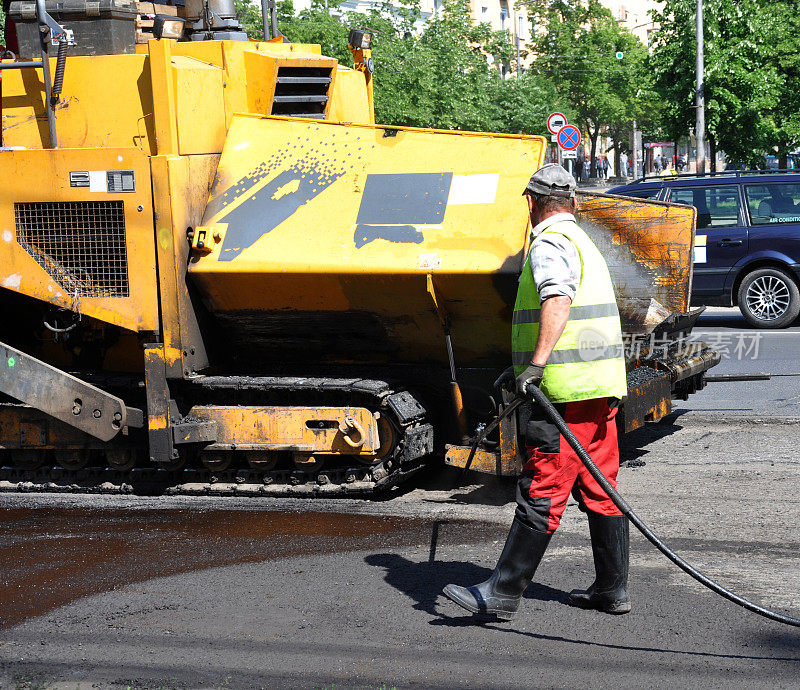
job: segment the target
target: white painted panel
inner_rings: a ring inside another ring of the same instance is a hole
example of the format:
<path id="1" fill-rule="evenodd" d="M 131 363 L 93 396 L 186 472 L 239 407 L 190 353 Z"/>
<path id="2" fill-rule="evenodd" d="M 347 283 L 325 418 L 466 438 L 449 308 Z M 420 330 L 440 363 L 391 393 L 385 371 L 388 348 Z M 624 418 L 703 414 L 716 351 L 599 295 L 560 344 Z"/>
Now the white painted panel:
<path id="1" fill-rule="evenodd" d="M 88 171 L 90 192 L 108 193 L 108 188 L 107 175 L 106 171 L 102 170 L 100 171 Z"/>
<path id="2" fill-rule="evenodd" d="M 694 247 L 694 263 L 706 263 L 707 261 L 706 251 L 707 247 Z"/>
<path id="3" fill-rule="evenodd" d="M 447 205 L 486 204 L 494 204 L 499 178 L 499 172 L 489 174 L 461 175 L 453 175 Z"/>

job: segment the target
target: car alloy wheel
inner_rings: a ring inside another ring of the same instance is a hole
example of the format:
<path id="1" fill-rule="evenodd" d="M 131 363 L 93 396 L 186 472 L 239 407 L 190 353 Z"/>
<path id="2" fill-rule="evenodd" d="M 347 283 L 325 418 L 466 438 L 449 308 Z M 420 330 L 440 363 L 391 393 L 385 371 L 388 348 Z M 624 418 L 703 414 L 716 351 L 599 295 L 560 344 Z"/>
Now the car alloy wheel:
<path id="1" fill-rule="evenodd" d="M 800 291 L 796 282 L 784 270 L 769 267 L 755 270 L 744 277 L 738 290 L 738 304 L 743 315 L 751 325 L 763 328 L 783 328 L 791 325 L 800 313 Z"/>
<path id="2" fill-rule="evenodd" d="M 772 321 L 777 319 L 784 315 L 789 307 L 791 299 L 789 289 L 785 282 L 774 276 L 762 276 L 753 281 L 748 288 L 746 295 L 747 306 L 752 313 L 760 319 Z"/>

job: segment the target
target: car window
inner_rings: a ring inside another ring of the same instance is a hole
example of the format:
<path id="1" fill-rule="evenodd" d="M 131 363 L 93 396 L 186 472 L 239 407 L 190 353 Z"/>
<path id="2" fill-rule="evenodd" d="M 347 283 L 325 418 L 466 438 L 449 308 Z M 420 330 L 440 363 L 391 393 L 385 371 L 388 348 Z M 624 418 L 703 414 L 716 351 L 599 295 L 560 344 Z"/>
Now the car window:
<path id="1" fill-rule="evenodd" d="M 757 225 L 800 222 L 800 184 L 774 183 L 772 184 L 746 184 L 744 187 L 752 224 Z"/>
<path id="2" fill-rule="evenodd" d="M 656 199 L 659 195 L 661 188 L 657 187 L 655 188 L 631 190 L 626 190 L 618 193 L 624 196 L 647 199 Z"/>
<path id="3" fill-rule="evenodd" d="M 697 229 L 735 226 L 739 224 L 739 198 L 737 185 L 729 185 L 727 186 L 713 186 L 705 187 L 695 186 L 688 188 L 673 188 L 671 194 L 670 201 L 694 206 L 697 210 Z"/>

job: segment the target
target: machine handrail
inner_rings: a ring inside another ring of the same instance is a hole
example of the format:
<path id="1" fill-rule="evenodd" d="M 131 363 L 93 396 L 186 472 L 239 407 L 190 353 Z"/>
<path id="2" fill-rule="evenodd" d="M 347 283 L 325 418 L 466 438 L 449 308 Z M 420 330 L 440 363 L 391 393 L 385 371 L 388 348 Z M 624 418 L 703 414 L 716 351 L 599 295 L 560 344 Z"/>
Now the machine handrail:
<path id="1" fill-rule="evenodd" d="M 46 10 L 45 0 L 36 0 L 36 18 L 39 29 L 41 52 L 41 59 L 37 61 L 10 62 L 4 63 L 0 60 L 0 71 L 7 69 L 42 69 L 45 89 L 45 106 L 47 114 L 50 148 L 58 148 L 54 105 L 52 101 L 52 82 L 50 68 L 48 46 L 54 36 L 61 41 L 66 41 L 72 32 L 65 31 L 49 14 Z M 42 27 L 48 29 L 43 32 Z"/>

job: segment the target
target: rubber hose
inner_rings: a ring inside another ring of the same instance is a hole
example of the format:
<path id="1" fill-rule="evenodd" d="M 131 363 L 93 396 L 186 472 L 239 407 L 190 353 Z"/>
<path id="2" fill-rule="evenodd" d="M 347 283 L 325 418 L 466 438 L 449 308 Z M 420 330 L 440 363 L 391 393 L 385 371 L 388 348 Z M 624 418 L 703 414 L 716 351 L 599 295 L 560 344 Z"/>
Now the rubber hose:
<path id="1" fill-rule="evenodd" d="M 642 521 L 628 505 L 622 496 L 617 492 L 574 435 L 551 402 L 538 387 L 530 386 L 528 391 L 535 402 L 539 404 L 579 457 L 587 469 L 617 507 L 649 541 L 671 561 L 696 580 L 721 596 L 757 614 L 775 621 L 800 628 L 800 619 L 795 618 L 772 611 L 754 603 L 726 589 L 696 569 L 664 544 Z"/>
<path id="2" fill-rule="evenodd" d="M 58 46 L 56 68 L 51 91 L 51 105 L 55 106 L 59 102 L 63 84 L 68 45 L 65 39 L 61 39 Z"/>

